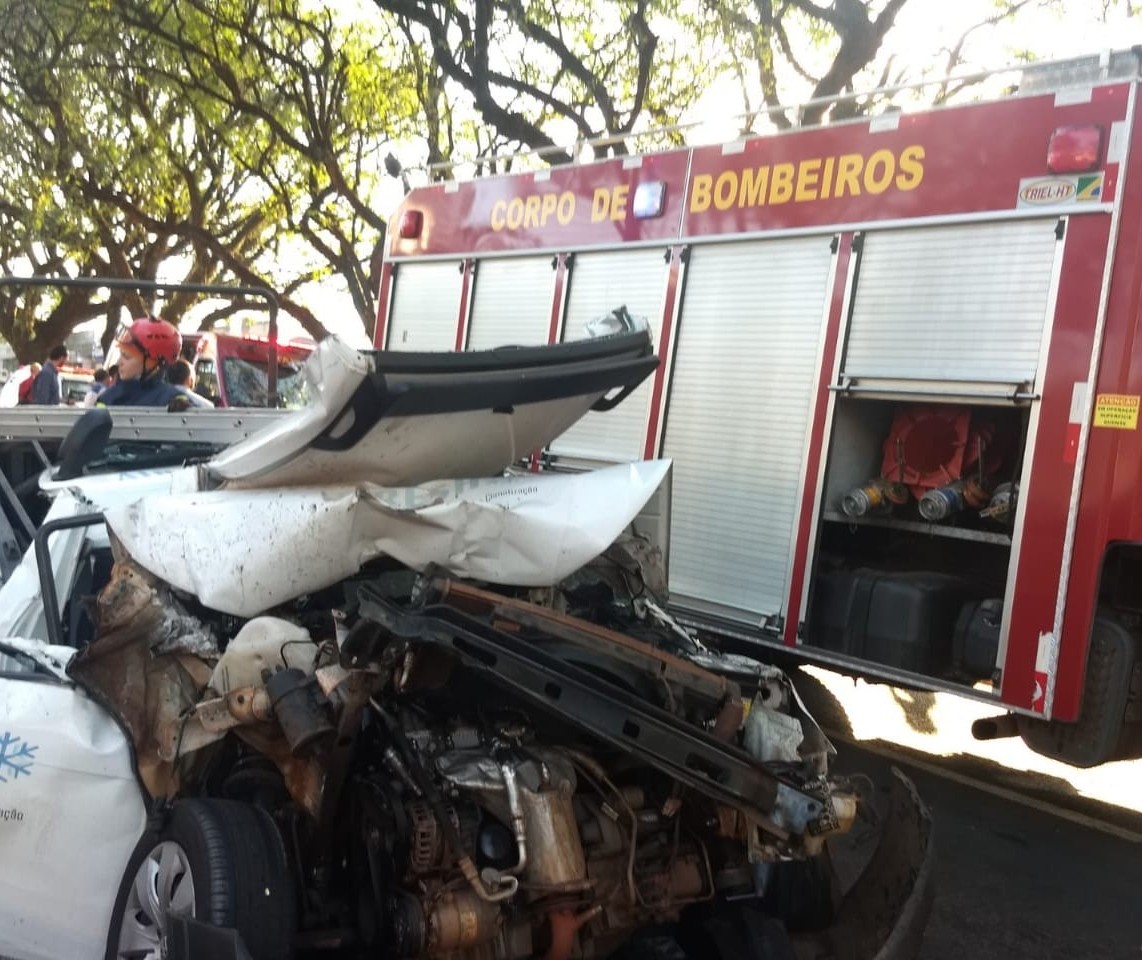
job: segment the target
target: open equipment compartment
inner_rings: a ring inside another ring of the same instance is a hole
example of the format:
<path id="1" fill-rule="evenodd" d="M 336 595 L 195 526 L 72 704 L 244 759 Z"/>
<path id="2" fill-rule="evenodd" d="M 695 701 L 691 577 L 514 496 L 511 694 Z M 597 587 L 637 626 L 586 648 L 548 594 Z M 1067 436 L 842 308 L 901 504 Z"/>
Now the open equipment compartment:
<path id="1" fill-rule="evenodd" d="M 818 540 L 805 642 L 833 652 L 933 678 L 968 684 L 992 680 L 998 656 L 1003 603 L 1007 592 L 1012 539 L 1028 419 L 1027 407 L 847 397 L 838 397 L 824 483 Z"/>
<path id="2" fill-rule="evenodd" d="M 1044 345 L 1048 343 L 1063 229 L 1059 221 L 1044 217 L 990 223 L 946 224 L 867 232 L 853 240 L 856 257 L 841 357 L 831 391 L 833 399 L 803 642 L 831 655 L 864 662 L 945 685 L 1000 681 L 1004 607 L 1012 602 L 1013 538 L 1020 515 L 1019 493 L 1038 414 Z"/>

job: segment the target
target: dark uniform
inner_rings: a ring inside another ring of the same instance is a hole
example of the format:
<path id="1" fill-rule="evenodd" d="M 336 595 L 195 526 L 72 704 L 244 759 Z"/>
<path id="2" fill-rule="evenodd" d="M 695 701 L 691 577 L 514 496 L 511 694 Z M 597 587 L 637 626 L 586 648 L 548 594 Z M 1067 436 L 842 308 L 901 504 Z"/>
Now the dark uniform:
<path id="1" fill-rule="evenodd" d="M 166 408 L 171 401 L 180 396 L 178 389 L 166 380 L 161 369 L 139 379 L 120 380 L 100 394 L 97 402 L 98 406 L 141 406 Z"/>

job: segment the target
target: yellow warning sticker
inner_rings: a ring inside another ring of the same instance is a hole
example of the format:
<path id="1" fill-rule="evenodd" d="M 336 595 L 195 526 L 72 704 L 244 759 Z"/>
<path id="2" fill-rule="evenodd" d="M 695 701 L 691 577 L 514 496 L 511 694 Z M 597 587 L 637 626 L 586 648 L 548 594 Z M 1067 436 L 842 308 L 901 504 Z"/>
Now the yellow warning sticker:
<path id="1" fill-rule="evenodd" d="M 1097 427 L 1132 430 L 1137 429 L 1140 400 L 1140 395 L 1098 394 L 1096 398 L 1096 404 L 1093 424 Z"/>

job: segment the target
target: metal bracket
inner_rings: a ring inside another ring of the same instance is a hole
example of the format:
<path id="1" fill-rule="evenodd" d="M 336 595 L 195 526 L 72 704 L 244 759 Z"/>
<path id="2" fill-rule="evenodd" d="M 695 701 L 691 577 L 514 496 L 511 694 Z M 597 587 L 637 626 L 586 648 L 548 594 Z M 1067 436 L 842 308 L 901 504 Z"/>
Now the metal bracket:
<path id="1" fill-rule="evenodd" d="M 712 798 L 750 811 L 757 819 L 800 835 L 825 812 L 822 802 L 772 773 L 741 749 L 725 742 L 591 673 L 554 657 L 534 644 L 512 636 L 442 603 L 408 612 L 392 604 L 368 584 L 359 590 L 360 613 L 397 638 L 445 646 L 469 668 L 499 686 L 506 686 L 545 710 L 550 711 L 625 752 L 635 754 L 664 773 Z"/>
<path id="2" fill-rule="evenodd" d="M 923 381 L 914 381 L 904 384 L 894 377 L 892 383 L 875 383 L 862 384 L 859 379 L 845 375 L 838 384 L 828 384 L 827 390 L 838 395 L 852 397 L 860 396 L 913 398 L 920 399 L 936 397 L 964 401 L 1016 403 L 1041 400 L 1041 394 L 1028 389 L 1026 383 L 1012 384 L 994 384 L 995 389 L 958 389 L 948 386 L 952 381 L 940 381 L 936 383 L 927 383 Z"/>
<path id="3" fill-rule="evenodd" d="M 189 442 L 229 444 L 239 441 L 291 414 L 288 410 L 265 408 L 237 408 L 210 410 L 195 410 L 175 415 L 165 410 L 134 407 L 110 407 L 112 419 L 112 440 L 132 440 L 166 442 Z M 6 440 L 34 442 L 64 438 L 78 419 L 90 411 L 83 408 L 29 406 L 0 410 L 0 442 Z"/>

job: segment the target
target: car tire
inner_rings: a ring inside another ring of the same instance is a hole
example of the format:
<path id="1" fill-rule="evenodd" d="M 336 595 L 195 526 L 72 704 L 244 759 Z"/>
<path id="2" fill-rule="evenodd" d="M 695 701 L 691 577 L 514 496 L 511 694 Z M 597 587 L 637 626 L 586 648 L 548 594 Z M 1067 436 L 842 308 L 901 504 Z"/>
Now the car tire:
<path id="1" fill-rule="evenodd" d="M 280 833 L 269 815 L 260 808 L 232 800 L 196 799 L 177 801 L 160 830 L 148 830 L 132 853 L 114 904 L 106 948 L 106 959 L 163 957 L 167 931 L 166 910 L 215 927 L 235 930 L 252 960 L 284 960 L 292 955 L 296 907 L 292 877 Z"/>

